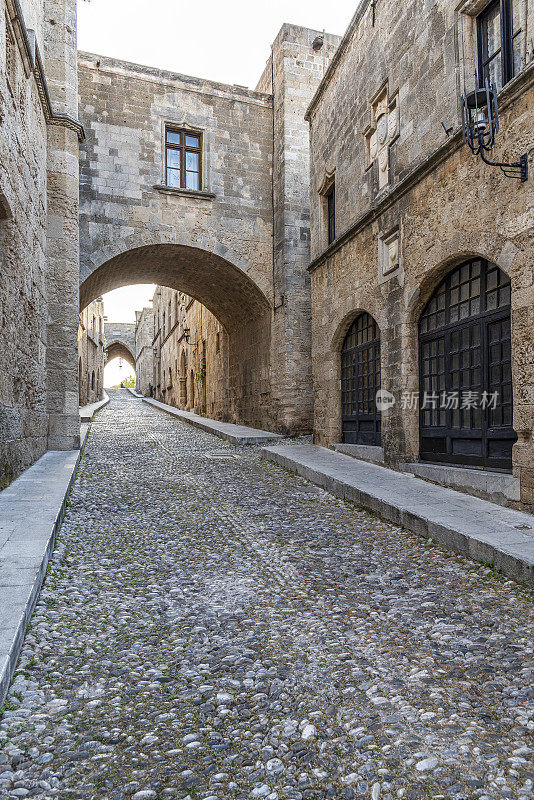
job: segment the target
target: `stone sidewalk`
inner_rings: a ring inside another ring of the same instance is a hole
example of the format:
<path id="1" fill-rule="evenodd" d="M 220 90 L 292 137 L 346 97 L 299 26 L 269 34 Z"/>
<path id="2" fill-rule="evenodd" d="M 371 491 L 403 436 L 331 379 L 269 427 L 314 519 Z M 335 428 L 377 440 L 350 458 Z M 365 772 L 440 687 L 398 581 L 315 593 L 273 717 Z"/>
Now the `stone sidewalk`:
<path id="1" fill-rule="evenodd" d="M 180 410 L 175 407 L 150 398 L 143 397 L 143 401 L 155 408 L 170 414 L 178 419 L 204 431 L 210 433 L 235 445 L 259 445 L 281 440 L 285 437 L 278 434 L 267 431 L 246 426 L 223 422 L 198 415 L 194 413 Z"/>
<path id="2" fill-rule="evenodd" d="M 66 499 L 80 456 L 80 451 L 50 451 L 45 454 L 9 486 L 0 493 L 0 706 L 2 705 L 17 663 L 25 632 L 41 587 L 57 532 L 64 514 Z"/>
<path id="3" fill-rule="evenodd" d="M 282 444 L 263 448 L 264 457 L 291 470 L 327 490 L 337 497 L 351 501 L 385 519 L 422 535 L 440 542 L 450 550 L 486 564 L 491 564 L 505 575 L 534 587 L 534 516 L 498 505 L 454 490 L 425 482 L 414 476 L 399 472 L 314 445 L 286 445 Z"/>
<path id="4" fill-rule="evenodd" d="M 335 497 L 301 477 L 263 459 L 257 447 L 235 447 L 152 408 L 126 392 L 117 392 L 94 420 L 42 592 L 30 625 L 0 725 L 0 797 L 68 800 L 248 800 L 253 797 L 274 800 L 438 800 L 533 800 L 533 597 L 517 585 Z"/>

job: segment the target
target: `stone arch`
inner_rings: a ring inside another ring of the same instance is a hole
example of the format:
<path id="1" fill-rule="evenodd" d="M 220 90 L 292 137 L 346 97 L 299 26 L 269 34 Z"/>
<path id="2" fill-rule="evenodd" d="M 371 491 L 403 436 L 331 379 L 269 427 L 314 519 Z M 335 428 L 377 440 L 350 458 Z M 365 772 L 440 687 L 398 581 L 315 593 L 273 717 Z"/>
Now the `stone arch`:
<path id="1" fill-rule="evenodd" d="M 228 387 L 225 399 L 224 417 L 230 421 L 270 429 L 280 427 L 275 408 L 268 402 L 276 383 L 271 380 L 271 333 L 272 309 L 260 274 L 258 281 L 253 279 L 254 271 L 236 255 L 237 265 L 229 260 L 230 252 L 223 247 L 224 255 L 218 253 L 216 248 L 209 250 L 184 244 L 162 243 L 144 245 L 114 255 L 94 269 L 80 285 L 80 301 L 82 309 L 95 298 L 113 289 L 130 284 L 153 283 L 183 292 L 199 301 L 215 316 L 228 335 L 228 354 L 224 384 Z M 201 401 L 201 393 L 192 378 L 186 400 L 190 406 Z M 113 352 L 109 343 L 108 356 Z"/>
<path id="2" fill-rule="evenodd" d="M 119 340 L 114 340 L 106 344 L 105 350 L 107 354 L 107 360 L 108 362 L 115 358 L 123 358 L 135 371 L 136 365 L 134 355 L 128 346 L 123 342 Z"/>
<path id="3" fill-rule="evenodd" d="M 259 314 L 263 315 L 271 309 L 261 275 L 256 281 L 251 277 L 252 269 L 242 258 L 224 248 L 224 256 L 212 251 L 177 243 L 162 243 L 134 247 L 104 258 L 99 265 L 92 269 L 80 286 L 80 303 L 81 309 L 101 294 L 126 285 L 140 283 L 154 283 L 179 290 L 193 297 L 203 304 L 219 319 L 226 329 L 235 328 Z"/>
<path id="4" fill-rule="evenodd" d="M 450 243 L 440 244 L 438 253 L 434 247 L 431 253 L 437 257 L 434 266 L 427 270 L 422 278 L 408 296 L 406 307 L 408 325 L 417 324 L 424 309 L 435 289 L 450 271 L 463 262 L 471 259 L 482 258 L 489 262 L 494 263 L 511 278 L 513 292 L 513 270 L 511 269 L 516 250 L 515 245 L 513 252 L 507 245 L 512 244 L 503 238 L 503 245 L 500 256 L 496 259 L 494 250 L 486 249 L 478 242 L 472 247 L 467 246 L 459 248 Z"/>
<path id="5" fill-rule="evenodd" d="M 338 324 L 331 339 L 331 349 L 333 353 L 339 354 L 348 331 L 355 320 L 363 313 L 367 313 L 371 315 L 376 322 L 381 332 L 385 324 L 383 309 L 378 306 L 379 303 L 371 302 L 363 306 L 359 306 L 351 309 L 350 311 L 346 312 Z"/>

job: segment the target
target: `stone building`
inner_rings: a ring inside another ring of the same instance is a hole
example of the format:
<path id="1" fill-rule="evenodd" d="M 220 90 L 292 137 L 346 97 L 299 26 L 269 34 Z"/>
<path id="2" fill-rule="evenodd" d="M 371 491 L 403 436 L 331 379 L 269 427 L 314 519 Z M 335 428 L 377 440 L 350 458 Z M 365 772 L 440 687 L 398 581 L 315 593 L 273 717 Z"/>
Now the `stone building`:
<path id="1" fill-rule="evenodd" d="M 490 161 L 515 162 L 532 151 L 534 0 L 406 0 L 361 0 L 344 38 L 284 24 L 254 91 L 86 53 L 77 54 L 74 0 L 2 0 L 0 87 L 3 117 L 0 129 L 0 283 L 0 482 L 4 484 L 48 448 L 72 448 L 78 445 L 78 360 L 76 352 L 77 315 L 106 291 L 132 283 L 156 283 L 154 308 L 138 312 L 134 329 L 110 344 L 128 348 L 142 392 L 210 416 L 289 434 L 314 429 L 316 442 L 338 446 L 353 454 L 533 510 L 534 491 L 533 387 L 533 196 L 530 181 L 521 182 L 472 154 L 462 138 L 462 96 L 474 86 L 474 68 L 497 84 L 500 127 Z"/>
<path id="2" fill-rule="evenodd" d="M 81 306 L 110 289 L 132 283 L 153 283 L 180 291 L 198 300 L 218 319 L 228 336 L 227 389 L 223 412 L 230 420 L 285 431 L 311 430 L 312 418 L 309 278 L 306 268 L 309 261 L 308 132 L 304 114 L 339 39 L 295 26 L 284 25 L 273 46 L 273 54 L 255 91 L 80 52 L 79 56 L 80 114 L 87 132 L 80 154 L 80 278 Z M 324 42 L 318 50 L 314 43 L 318 38 Z"/>
<path id="3" fill-rule="evenodd" d="M 382 0 L 376 4 L 364 0 L 360 5 L 306 113 L 311 137 L 311 228 L 312 362 L 314 371 L 315 437 L 319 444 L 345 443 L 346 451 L 439 481 L 532 509 L 534 500 L 534 447 L 533 443 L 534 375 L 533 202 L 532 179 L 522 183 L 476 157 L 462 139 L 461 94 L 474 88 L 474 72 L 489 74 L 497 86 L 500 128 L 490 160 L 516 163 L 521 155 L 532 152 L 534 124 L 534 0 L 506 0 L 502 3 L 443 0 L 432 2 Z M 388 392 L 378 408 L 374 396 L 379 388 Z"/>
<path id="4" fill-rule="evenodd" d="M 161 401 L 176 407 L 223 420 L 227 419 L 228 377 L 228 338 L 220 322 L 202 304 L 185 294 L 165 287 L 157 286 L 153 300 L 153 336 L 151 342 L 153 358 L 152 396 Z M 140 337 L 137 343 L 137 351 L 139 355 L 146 346 L 146 333 L 140 331 Z"/>
<path id="5" fill-rule="evenodd" d="M 153 394 L 153 376 L 154 366 L 153 350 L 154 328 L 154 316 L 152 307 L 146 307 L 141 310 L 135 312 L 136 321 L 135 324 L 135 365 L 136 385 L 137 391 L 150 398 Z"/>
<path id="6" fill-rule="evenodd" d="M 0 483 L 2 487 L 49 448 L 75 448 L 79 442 L 77 339 L 78 305 L 78 140 L 84 133 L 77 120 L 76 0 L 0 0 Z"/>
<path id="7" fill-rule="evenodd" d="M 79 402 L 81 406 L 101 400 L 103 395 L 104 349 L 104 310 L 102 298 L 98 298 L 86 307 L 79 315 L 78 340 L 78 370 Z"/>

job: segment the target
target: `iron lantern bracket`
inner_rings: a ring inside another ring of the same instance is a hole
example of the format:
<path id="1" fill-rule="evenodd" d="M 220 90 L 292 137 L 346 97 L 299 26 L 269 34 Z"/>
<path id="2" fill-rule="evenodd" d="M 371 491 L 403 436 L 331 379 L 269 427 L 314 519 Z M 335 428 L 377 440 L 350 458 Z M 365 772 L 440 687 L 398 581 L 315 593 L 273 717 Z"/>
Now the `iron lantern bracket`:
<path id="1" fill-rule="evenodd" d="M 493 150 L 496 136 L 499 130 L 499 119 L 496 87 L 486 79 L 484 86 L 462 96 L 462 120 L 463 138 L 475 156 L 479 154 L 483 162 L 490 166 L 498 166 L 505 176 L 525 182 L 528 178 L 528 154 L 523 154 L 517 162 L 500 162 L 491 160 L 485 155 Z M 475 86 L 479 86 L 478 76 L 475 70 Z"/>
<path id="2" fill-rule="evenodd" d="M 528 181 L 528 154 L 523 154 L 520 158 L 518 162 L 495 162 L 487 159 L 483 150 L 480 150 L 480 155 L 485 164 L 492 166 L 498 166 L 505 176 L 518 179 L 522 182 Z"/>

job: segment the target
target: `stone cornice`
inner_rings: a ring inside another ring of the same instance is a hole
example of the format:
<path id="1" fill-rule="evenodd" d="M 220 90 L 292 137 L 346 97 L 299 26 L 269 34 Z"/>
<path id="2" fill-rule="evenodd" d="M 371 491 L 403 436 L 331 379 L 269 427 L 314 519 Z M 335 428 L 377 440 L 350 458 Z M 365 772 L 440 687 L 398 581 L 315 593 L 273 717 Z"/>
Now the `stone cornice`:
<path id="1" fill-rule="evenodd" d="M 451 137 L 435 150 L 423 161 L 417 165 L 403 178 L 365 212 L 359 217 L 326 249 L 311 261 L 307 269 L 311 273 L 358 234 L 362 230 L 378 218 L 431 172 L 456 152 L 463 144 L 462 128 L 459 128 Z M 525 92 L 534 87 L 534 60 L 500 91 L 498 97 L 500 111 L 505 110 Z"/>
<path id="2" fill-rule="evenodd" d="M 241 102 L 268 108 L 272 108 L 272 95 L 259 92 L 235 85 L 229 85 L 159 69 L 152 67 L 123 61 L 109 57 L 86 52 L 79 51 L 78 56 L 79 64 L 87 68 L 92 69 L 103 74 L 121 76 L 151 83 L 155 83 L 162 87 L 168 87 L 177 90 L 226 99 L 236 102 Z"/>

